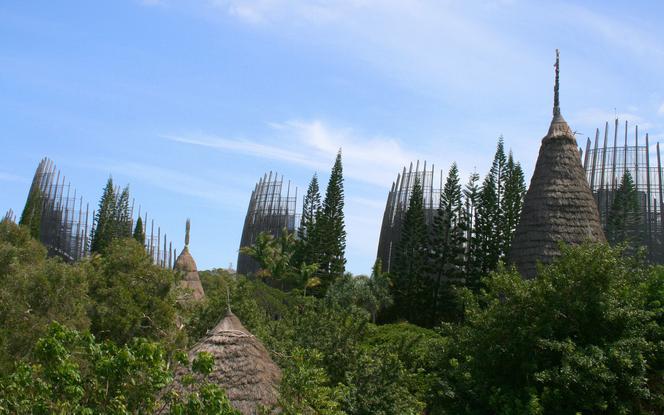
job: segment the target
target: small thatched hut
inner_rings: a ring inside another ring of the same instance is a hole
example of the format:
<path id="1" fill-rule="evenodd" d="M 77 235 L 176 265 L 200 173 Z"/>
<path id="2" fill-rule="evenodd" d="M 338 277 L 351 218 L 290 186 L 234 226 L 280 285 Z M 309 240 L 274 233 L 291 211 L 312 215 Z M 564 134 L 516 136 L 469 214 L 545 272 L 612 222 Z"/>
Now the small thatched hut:
<path id="1" fill-rule="evenodd" d="M 198 343 L 188 352 L 191 361 L 201 352 L 207 352 L 213 355 L 215 361 L 213 369 L 207 380 L 216 384 L 225 390 L 233 406 L 245 415 L 257 415 L 261 407 L 272 408 L 276 407 L 278 396 L 278 386 L 281 379 L 281 370 L 271 359 L 267 350 L 260 341 L 247 330 L 229 308 L 224 318 Z M 182 370 L 176 374 L 176 382 L 186 372 Z"/>
<path id="2" fill-rule="evenodd" d="M 175 262 L 174 269 L 185 274 L 180 283 L 180 287 L 185 288 L 187 292 L 186 297 L 181 299 L 182 300 L 192 299 L 197 301 L 203 299 L 205 295 L 197 269 L 197 265 L 189 251 L 190 227 L 190 220 L 187 219 L 186 223 L 185 246 Z"/>
<path id="3" fill-rule="evenodd" d="M 606 241 L 601 227 L 598 210 L 581 164 L 580 155 L 574 134 L 560 113 L 559 100 L 559 58 L 556 50 L 553 118 L 547 135 L 543 138 L 535 168 L 525 199 L 520 221 L 517 227 L 508 258 L 525 278 L 536 277 L 536 262 L 549 263 L 560 254 L 558 246 L 559 242 L 578 244 L 589 241 L 600 242 Z"/>

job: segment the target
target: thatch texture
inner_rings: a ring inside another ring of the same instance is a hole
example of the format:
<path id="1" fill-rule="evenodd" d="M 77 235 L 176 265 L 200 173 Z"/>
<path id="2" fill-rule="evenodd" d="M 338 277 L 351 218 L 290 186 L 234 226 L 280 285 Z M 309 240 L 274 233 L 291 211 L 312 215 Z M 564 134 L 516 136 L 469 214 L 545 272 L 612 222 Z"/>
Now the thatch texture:
<path id="1" fill-rule="evenodd" d="M 175 262 L 174 270 L 184 273 L 184 277 L 180 282 L 180 287 L 185 289 L 186 297 L 180 299 L 183 300 L 192 299 L 196 301 L 203 299 L 205 295 L 197 269 L 196 263 L 189 251 L 190 229 L 190 221 L 188 218 L 186 223 L 185 246 Z"/>
<path id="2" fill-rule="evenodd" d="M 247 330 L 236 316 L 229 310 L 221 321 L 198 343 L 189 352 L 190 361 L 194 359 L 199 352 L 207 352 L 212 354 L 215 360 L 214 367 L 207 380 L 216 384 L 225 390 L 233 406 L 244 414 L 251 415 L 258 414 L 261 407 L 272 408 L 276 406 L 278 397 L 278 385 L 281 379 L 281 370 L 271 359 L 267 350 L 260 341 Z M 176 385 L 185 371 L 181 370 L 176 375 Z"/>
<path id="3" fill-rule="evenodd" d="M 546 264 L 551 262 L 560 254 L 559 243 L 578 244 L 585 242 L 605 242 L 605 237 L 601 226 L 597 207 L 581 164 L 580 155 L 574 134 L 560 113 L 558 101 L 558 65 L 557 63 L 554 99 L 554 116 L 547 135 L 543 138 L 534 172 L 525 199 L 520 221 L 517 227 L 508 260 L 515 265 L 524 278 L 532 278 L 536 276 L 536 262 Z"/>
<path id="4" fill-rule="evenodd" d="M 201 283 L 196 264 L 187 247 L 185 247 L 178 257 L 175 264 L 174 269 L 184 273 L 184 277 L 180 282 L 180 287 L 186 289 L 188 296 L 189 292 L 192 300 L 200 300 L 205 297 L 204 290 Z"/>

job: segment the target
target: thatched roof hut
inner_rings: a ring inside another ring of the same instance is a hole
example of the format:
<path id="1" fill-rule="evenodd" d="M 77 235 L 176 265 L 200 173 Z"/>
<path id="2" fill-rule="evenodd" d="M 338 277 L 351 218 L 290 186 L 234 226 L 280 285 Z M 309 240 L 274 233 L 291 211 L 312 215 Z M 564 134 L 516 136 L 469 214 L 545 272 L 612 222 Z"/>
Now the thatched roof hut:
<path id="1" fill-rule="evenodd" d="M 234 407 L 244 414 L 249 415 L 257 415 L 261 407 L 272 408 L 276 406 L 278 397 L 278 385 L 281 379 L 281 370 L 271 359 L 267 350 L 260 341 L 247 330 L 229 308 L 223 319 L 198 343 L 189 352 L 190 361 L 194 359 L 199 352 L 207 352 L 212 354 L 215 360 L 214 367 L 207 380 L 216 384 L 226 391 L 228 397 Z M 185 372 L 183 370 L 176 374 L 176 382 Z"/>
<path id="2" fill-rule="evenodd" d="M 589 241 L 604 242 L 605 238 L 601 226 L 597 207 L 581 164 L 580 155 L 574 134 L 560 113 L 559 100 L 559 58 L 556 50 L 553 118 L 547 135 L 543 138 L 534 172 L 525 199 L 520 221 L 517 227 L 508 258 L 525 278 L 536 277 L 536 262 L 550 263 L 560 254 L 558 246 L 559 242 L 578 244 Z"/>
<path id="3" fill-rule="evenodd" d="M 185 274 L 180 283 L 180 287 L 186 289 L 187 293 L 186 298 L 182 298 L 182 300 L 191 299 L 198 301 L 205 297 L 204 289 L 203 289 L 197 269 L 196 263 L 189 251 L 190 227 L 190 220 L 187 219 L 186 223 L 185 246 L 175 262 L 174 269 Z"/>

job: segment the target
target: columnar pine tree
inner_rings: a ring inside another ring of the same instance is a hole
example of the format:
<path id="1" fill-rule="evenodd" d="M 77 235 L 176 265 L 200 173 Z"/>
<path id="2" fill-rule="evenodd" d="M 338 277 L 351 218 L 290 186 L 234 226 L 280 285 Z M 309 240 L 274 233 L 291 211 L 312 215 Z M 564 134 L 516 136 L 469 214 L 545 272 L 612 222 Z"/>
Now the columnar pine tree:
<path id="1" fill-rule="evenodd" d="M 29 229 L 30 233 L 33 238 L 38 239 L 40 235 L 40 231 L 42 211 L 43 201 L 42 193 L 38 186 L 33 185 L 33 186 L 30 192 L 20 219 L 19 224 L 25 226 Z"/>
<path id="2" fill-rule="evenodd" d="M 465 216 L 463 211 L 462 192 L 456 162 L 451 167 L 442 193 L 440 197 L 440 203 L 434 218 L 428 249 L 430 270 L 433 285 L 431 295 L 432 307 L 430 315 L 430 325 L 436 325 L 443 319 L 449 320 L 456 315 L 456 304 L 451 285 L 462 282 L 464 278 L 465 246 Z"/>
<path id="3" fill-rule="evenodd" d="M 136 222 L 135 228 L 133 234 L 133 238 L 143 245 L 144 247 L 146 238 L 145 234 L 145 231 L 144 231 L 142 218 L 139 216 Z"/>
<path id="4" fill-rule="evenodd" d="M 464 218 L 466 226 L 466 242 L 465 263 L 466 285 L 470 288 L 476 291 L 479 287 L 479 281 L 481 277 L 481 254 L 478 249 L 478 240 L 476 232 L 477 220 L 477 210 L 479 203 L 480 188 L 478 183 L 479 181 L 479 174 L 475 172 L 470 175 L 469 180 L 463 191 L 464 201 Z"/>
<path id="5" fill-rule="evenodd" d="M 427 272 L 427 228 L 424 214 L 422 189 L 419 177 L 416 177 L 410 198 L 409 206 L 405 214 L 401 234 L 401 238 L 396 248 L 394 265 L 392 269 L 393 291 L 394 304 L 392 317 L 397 319 L 404 318 L 415 324 L 425 325 L 430 321 L 431 301 L 431 288 L 430 279 Z"/>
<path id="6" fill-rule="evenodd" d="M 607 238 L 609 243 L 613 245 L 625 242 L 632 251 L 642 244 L 642 225 L 638 195 L 630 173 L 626 171 L 624 174 L 619 187 L 617 191 L 607 219 Z"/>
<path id="7" fill-rule="evenodd" d="M 514 161 L 512 153 L 510 150 L 506 166 L 505 183 L 503 205 L 502 213 L 503 213 L 501 234 L 502 242 L 502 254 L 505 255 L 510 251 L 512 239 L 518 223 L 523 205 L 526 189 L 524 174 L 522 169 L 519 163 Z"/>
<path id="8" fill-rule="evenodd" d="M 132 236 L 131 221 L 131 214 L 129 204 L 129 188 L 127 185 L 117 197 L 114 224 L 114 238 L 126 238 Z"/>
<path id="9" fill-rule="evenodd" d="M 499 204 L 495 176 L 490 173 L 485 178 L 479 194 L 476 219 L 475 234 L 475 247 L 478 253 L 478 270 L 481 275 L 485 275 L 494 270 L 500 258 L 499 216 Z"/>
<path id="10" fill-rule="evenodd" d="M 112 240 L 115 229 L 116 205 L 116 196 L 112 178 L 109 177 L 101 198 L 99 204 L 94 220 L 91 236 L 91 251 L 101 253 L 108 246 Z"/>
<path id="11" fill-rule="evenodd" d="M 520 187 L 523 180 L 523 171 L 512 161 L 511 171 L 505 156 L 503 138 L 500 136 L 490 172 L 485 178 L 480 192 L 477 210 L 475 235 L 478 249 L 480 253 L 480 270 L 483 275 L 495 270 L 499 261 L 504 259 L 512 239 L 512 227 L 516 227 L 519 215 L 512 212 L 507 212 L 509 203 L 520 213 L 521 200 Z M 510 193 L 510 200 L 508 203 L 506 192 L 509 187 Z"/>
<path id="12" fill-rule="evenodd" d="M 316 232 L 316 221 L 320 214 L 321 206 L 321 200 L 317 176 L 315 173 L 309 184 L 304 200 L 302 216 L 300 226 L 298 230 L 298 242 L 294 260 L 298 266 L 302 264 L 313 264 L 318 262 L 317 256 L 320 251 L 318 247 L 319 243 L 318 232 Z"/>
<path id="13" fill-rule="evenodd" d="M 345 268 L 345 257 L 346 235 L 343 210 L 344 206 L 343 175 L 341 149 L 337 155 L 328 184 L 324 201 L 316 222 L 315 228 L 317 243 L 319 251 L 316 255 L 319 260 L 319 273 L 321 281 L 321 289 L 324 293 L 328 286 L 338 277 L 343 275 Z"/>

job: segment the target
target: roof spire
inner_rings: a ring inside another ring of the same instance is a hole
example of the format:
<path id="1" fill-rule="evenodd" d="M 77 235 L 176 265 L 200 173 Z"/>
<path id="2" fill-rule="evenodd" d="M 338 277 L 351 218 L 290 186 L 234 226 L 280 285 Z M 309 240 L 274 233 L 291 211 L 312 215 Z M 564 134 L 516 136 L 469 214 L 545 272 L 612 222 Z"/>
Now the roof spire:
<path id="1" fill-rule="evenodd" d="M 185 243 L 185 247 L 186 249 L 189 245 L 190 235 L 190 220 L 191 219 L 187 218 L 186 223 Z"/>
<path id="2" fill-rule="evenodd" d="M 554 104 L 553 113 L 554 117 L 560 115 L 559 94 L 559 51 L 560 50 L 556 49 L 556 61 L 554 66 L 555 68 L 555 72 L 554 95 Z"/>

